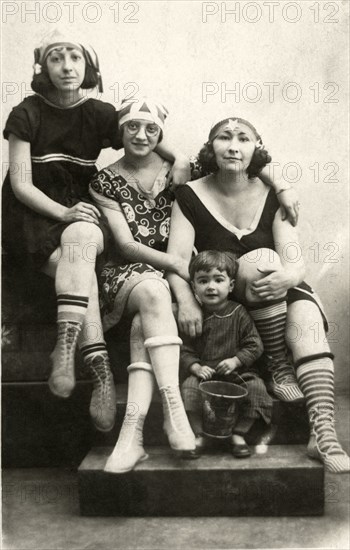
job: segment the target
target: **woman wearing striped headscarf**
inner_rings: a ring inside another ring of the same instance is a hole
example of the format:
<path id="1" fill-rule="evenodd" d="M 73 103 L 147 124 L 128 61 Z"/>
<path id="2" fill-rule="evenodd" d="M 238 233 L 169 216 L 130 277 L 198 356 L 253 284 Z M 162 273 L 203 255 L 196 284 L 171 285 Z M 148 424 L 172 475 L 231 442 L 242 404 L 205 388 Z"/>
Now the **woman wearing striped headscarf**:
<path id="1" fill-rule="evenodd" d="M 131 362 L 129 366 L 128 403 L 122 429 L 116 446 L 104 469 L 110 472 L 124 472 L 132 469 L 136 463 L 147 458 L 142 441 L 143 424 L 151 402 L 155 381 L 159 385 L 164 411 L 164 427 L 171 447 L 178 451 L 190 451 L 195 449 L 195 439 L 187 419 L 179 390 L 178 379 L 180 340 L 172 310 L 171 296 L 167 282 L 163 276 L 165 271 L 171 271 L 184 278 L 188 277 L 187 263 L 166 252 L 172 203 L 174 198 L 167 178 L 172 165 L 160 157 L 154 150 L 163 138 L 163 129 L 167 111 L 163 104 L 141 97 L 124 101 L 119 112 L 119 130 L 125 152 L 121 159 L 99 172 L 90 184 L 90 194 L 99 208 L 107 217 L 116 246 L 108 248 L 109 257 L 99 276 L 102 318 L 105 331 L 117 324 L 123 316 L 135 316 L 131 332 Z"/>

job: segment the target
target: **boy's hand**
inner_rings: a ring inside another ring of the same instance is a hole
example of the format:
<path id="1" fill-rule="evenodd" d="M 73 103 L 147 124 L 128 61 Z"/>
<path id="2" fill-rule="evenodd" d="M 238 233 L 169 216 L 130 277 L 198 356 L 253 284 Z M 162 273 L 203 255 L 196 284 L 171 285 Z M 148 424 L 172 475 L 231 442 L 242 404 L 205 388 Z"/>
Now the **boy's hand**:
<path id="1" fill-rule="evenodd" d="M 216 372 L 221 375 L 228 375 L 234 371 L 242 365 L 241 361 L 236 357 L 232 357 L 234 358 L 229 358 L 222 361 L 218 364 L 216 368 Z"/>
<path id="2" fill-rule="evenodd" d="M 200 379 L 206 381 L 206 380 L 210 380 L 215 373 L 215 369 L 205 365 L 204 366 L 197 364 L 192 364 L 190 368 L 190 372 Z"/>

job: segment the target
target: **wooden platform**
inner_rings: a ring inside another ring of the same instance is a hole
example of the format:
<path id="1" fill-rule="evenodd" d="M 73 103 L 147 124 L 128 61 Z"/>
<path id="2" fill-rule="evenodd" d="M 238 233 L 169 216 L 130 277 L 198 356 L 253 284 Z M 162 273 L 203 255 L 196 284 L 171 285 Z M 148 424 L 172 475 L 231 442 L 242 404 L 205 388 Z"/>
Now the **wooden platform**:
<path id="1" fill-rule="evenodd" d="M 103 471 L 106 460 L 112 449 L 100 447 L 93 448 L 85 458 L 78 470 L 80 507 L 81 514 L 87 516 L 315 516 L 324 514 L 324 472 L 322 464 L 307 457 L 304 446 L 292 445 L 284 446 L 272 445 L 264 455 L 254 455 L 247 459 L 236 459 L 228 453 L 218 452 L 204 455 L 199 460 L 184 460 L 174 456 L 169 448 L 161 447 L 148 448 L 149 459 L 137 465 L 134 471 L 123 474 L 111 474 Z"/>

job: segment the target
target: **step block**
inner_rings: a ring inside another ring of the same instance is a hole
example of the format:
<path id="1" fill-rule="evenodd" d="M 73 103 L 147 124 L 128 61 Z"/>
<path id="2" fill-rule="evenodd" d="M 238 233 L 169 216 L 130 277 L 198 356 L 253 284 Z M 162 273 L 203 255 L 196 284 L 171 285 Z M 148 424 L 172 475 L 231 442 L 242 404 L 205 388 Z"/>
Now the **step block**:
<path id="1" fill-rule="evenodd" d="M 272 443 L 281 445 L 288 444 L 307 444 L 309 437 L 309 425 L 308 418 L 304 401 L 293 403 L 287 403 L 274 398 L 272 423 L 277 427 Z M 167 445 L 167 439 L 163 431 L 163 414 L 160 396 L 157 391 L 154 395 L 151 407 L 146 419 L 144 430 L 144 440 L 146 445 L 152 446 Z M 126 401 L 127 391 L 126 386 L 117 385 L 118 405 L 118 409 L 115 428 L 110 432 L 106 434 L 96 432 L 94 443 L 95 446 L 110 446 L 115 445 L 122 423 L 126 407 Z M 253 444 L 257 442 L 263 431 L 267 429 L 264 421 L 257 421 L 248 435 L 247 440 L 248 444 Z M 136 414 L 137 409 L 134 407 Z"/>
<path id="2" fill-rule="evenodd" d="M 91 381 L 78 381 L 71 397 L 66 400 L 59 399 L 50 392 L 47 382 L 26 382 L 2 383 L 2 464 L 6 467 L 45 467 L 65 465 L 77 467 L 91 446 L 114 446 L 117 440 L 126 407 L 127 385 L 117 384 L 118 405 L 115 429 L 108 433 L 97 432 L 93 427 L 89 415 L 89 406 L 92 387 Z M 277 427 L 277 431 L 272 441 L 273 444 L 307 444 L 309 430 L 307 417 L 304 403 L 285 403 L 274 400 L 273 422 Z M 149 446 L 169 445 L 163 430 L 163 413 L 159 394 L 155 393 L 146 421 L 144 431 L 145 444 Z M 256 443 L 265 426 L 261 423 L 256 425 L 247 439 L 249 444 Z"/>
<path id="3" fill-rule="evenodd" d="M 112 448 L 95 447 L 88 454 L 78 469 L 80 511 L 83 516 L 316 516 L 324 514 L 324 470 L 321 464 L 307 457 L 303 446 L 274 446 L 270 447 L 266 455 L 254 455 L 247 459 L 236 459 L 227 453 L 217 452 L 204 455 L 199 460 L 183 460 L 173 454 L 169 448 L 156 447 L 148 448 L 149 459 L 137 465 L 133 471 L 122 474 L 113 474 L 102 471 Z"/>
<path id="4" fill-rule="evenodd" d="M 92 445 L 94 435 L 89 414 L 89 407 L 91 391 L 91 384 L 87 382 L 77 382 L 75 390 L 69 399 L 60 399 L 51 393 L 47 383 L 2 383 L 2 467 L 40 467 L 77 466 L 84 457 Z"/>

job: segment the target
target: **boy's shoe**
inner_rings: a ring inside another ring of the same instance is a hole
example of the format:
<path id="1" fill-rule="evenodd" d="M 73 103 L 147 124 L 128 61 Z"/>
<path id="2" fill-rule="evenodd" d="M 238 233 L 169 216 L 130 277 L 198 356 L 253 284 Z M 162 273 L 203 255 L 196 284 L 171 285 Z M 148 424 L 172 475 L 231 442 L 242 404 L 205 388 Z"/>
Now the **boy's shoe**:
<path id="1" fill-rule="evenodd" d="M 231 443 L 231 452 L 234 457 L 239 458 L 247 458 L 251 456 L 251 452 L 247 444 L 246 443 L 234 444 L 236 443 Z"/>

